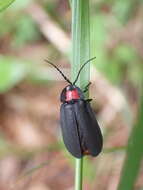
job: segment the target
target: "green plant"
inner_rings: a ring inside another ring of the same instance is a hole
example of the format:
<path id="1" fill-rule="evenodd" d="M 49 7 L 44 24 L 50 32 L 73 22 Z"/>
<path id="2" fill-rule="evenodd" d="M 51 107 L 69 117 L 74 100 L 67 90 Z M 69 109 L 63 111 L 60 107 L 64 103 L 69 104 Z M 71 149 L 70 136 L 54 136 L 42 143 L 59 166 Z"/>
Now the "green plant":
<path id="1" fill-rule="evenodd" d="M 27 75 L 29 69 L 29 65 L 27 64 L 23 61 L 23 62 L 17 59 L 11 57 L 1 56 L 0 54 L 0 93 L 3 93 L 15 86 L 18 83 Z"/>
<path id="2" fill-rule="evenodd" d="M 143 94 L 142 94 L 140 103 L 140 107 L 138 116 L 137 121 L 131 133 L 128 143 L 126 158 L 123 168 L 123 169 L 119 185 L 118 190 L 133 190 L 134 188 L 134 187 L 138 173 L 139 173 L 140 167 L 142 161 L 143 155 L 142 141 L 143 129 L 143 117 L 142 119 L 143 113 Z"/>
<path id="3" fill-rule="evenodd" d="M 83 63 L 89 59 L 90 53 L 90 34 L 89 15 L 89 1 L 87 0 L 72 0 L 71 6 L 72 10 L 72 69 L 71 73 L 72 77 L 72 81 L 74 80 L 76 75 L 80 68 Z M 76 166 L 75 185 L 75 190 L 82 190 L 82 174 L 83 160 L 81 159 L 76 159 Z M 80 76 L 77 84 L 81 89 L 88 84 L 89 80 L 89 78 L 90 64 L 88 64 L 83 70 Z M 88 92 L 87 95 L 85 96 L 88 96 Z"/>
<path id="4" fill-rule="evenodd" d="M 5 9 L 16 0 L 0 0 L 0 12 Z"/>

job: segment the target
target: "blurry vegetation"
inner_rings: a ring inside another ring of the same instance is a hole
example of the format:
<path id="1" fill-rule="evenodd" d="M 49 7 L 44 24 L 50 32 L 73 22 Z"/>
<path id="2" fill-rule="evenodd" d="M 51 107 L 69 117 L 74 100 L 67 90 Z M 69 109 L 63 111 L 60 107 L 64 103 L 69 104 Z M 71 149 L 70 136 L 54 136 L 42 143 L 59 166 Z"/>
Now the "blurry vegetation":
<path id="1" fill-rule="evenodd" d="M 141 99 L 139 109 L 138 117 L 135 125 L 133 129 L 130 137 L 128 143 L 126 160 L 124 164 L 123 171 L 119 185 L 119 190 L 133 189 L 135 185 L 136 179 L 140 170 L 141 165 L 143 157 L 142 141 L 143 127 L 143 117 L 142 119 L 143 113 L 143 96 L 142 94 Z"/>
<path id="2" fill-rule="evenodd" d="M 56 168 L 55 170 L 68 168 L 69 176 L 67 182 L 71 181 L 72 172 L 69 168 L 70 159 L 66 160 L 65 156 L 61 156 L 57 162 L 54 162 L 55 152 L 65 152 L 63 146 L 59 144 L 57 125 L 59 126 L 58 119 L 58 113 L 56 109 L 53 105 L 57 106 L 57 96 L 63 86 L 58 83 L 58 85 L 45 86 L 45 80 L 48 83 L 49 74 L 48 67 L 43 67 L 45 57 L 59 65 L 66 65 L 67 60 L 63 58 L 67 56 L 67 51 L 64 53 L 57 50 L 55 44 L 51 44 L 50 40 L 45 36 L 40 27 L 35 21 L 28 10 L 36 4 L 52 19 L 70 39 L 70 35 L 71 14 L 69 1 L 63 0 L 45 0 L 39 1 L 25 0 L 21 1 L 5 0 L 0 0 L 0 17 L 0 128 L 1 132 L 6 138 L 0 137 L 0 157 L 5 158 L 10 155 L 22 155 L 19 159 L 20 170 L 27 160 L 35 158 L 28 156 L 33 154 L 40 163 L 45 159 L 51 159 L 54 163 Z M 120 1 L 91 0 L 90 5 L 91 57 L 97 56 L 97 59 L 92 63 L 99 72 L 112 87 L 119 90 L 130 106 L 133 117 L 132 120 L 136 120 L 138 111 L 139 99 L 143 81 L 143 53 L 143 24 L 142 20 L 143 14 L 143 0 L 118 0 Z M 84 174 L 87 181 L 87 189 L 96 188 L 101 190 L 103 189 L 112 190 L 111 180 L 114 179 L 116 185 L 119 180 L 119 175 L 123 161 L 125 150 L 119 148 L 127 146 L 127 139 L 133 126 L 127 126 L 117 109 L 117 113 L 107 126 L 104 126 L 104 134 L 107 134 L 104 141 L 105 145 L 105 149 L 109 147 L 111 151 L 106 151 L 98 158 L 91 160 L 86 157 L 84 165 Z M 23 150 L 19 139 L 23 139 L 17 137 L 21 129 L 25 129 L 30 128 L 32 139 L 37 138 L 40 145 L 45 146 L 41 150 L 30 148 L 30 154 L 28 148 Z M 108 102 L 101 97 L 96 99 L 96 94 L 98 97 L 98 93 L 95 87 L 92 95 L 95 99 L 97 105 L 98 114 L 102 124 L 108 115 L 107 108 Z M 136 176 L 140 170 L 140 175 L 134 187 L 135 190 L 141 189 L 143 185 L 142 180 L 142 168 L 139 164 L 140 168 L 135 168 Z M 141 144 L 135 141 L 134 154 L 133 154 L 129 144 L 126 152 L 133 157 L 142 152 L 136 147 L 142 147 Z M 104 94 L 111 94 L 111 100 L 114 99 L 114 94 L 107 88 L 103 86 Z M 135 122 L 142 128 L 142 117 L 139 117 L 139 121 Z M 54 73 L 52 78 L 56 80 L 59 76 Z M 139 133 L 136 133 L 133 141 L 139 137 Z M 137 160 L 132 159 L 131 162 L 132 167 Z M 47 150 L 51 153 L 45 156 L 45 150 Z M 116 102 L 117 106 L 122 102 L 117 100 Z M 47 128 L 44 126 L 57 126 L 52 128 Z M 49 169 L 53 170 L 53 165 L 49 165 Z M 35 137 L 32 136 L 34 133 L 39 134 Z M 56 172 L 52 175 L 60 176 Z M 47 118 L 46 111 L 49 113 L 47 122 Z M 142 158 L 139 154 L 139 163 Z M 62 40 L 58 37 L 59 44 Z M 51 185 L 51 189 L 57 189 Z M 47 144 L 52 147 L 48 149 Z M 100 180 L 104 183 L 98 184 Z M 64 189 L 62 185 L 58 188 Z M 43 155 L 42 159 L 38 154 Z M 101 114 L 104 109 L 104 115 Z M 20 172 L 16 175 L 22 175 Z M 18 126 L 20 121 L 20 129 Z M 6 154 L 10 150 L 10 154 Z M 64 160 L 65 164 L 60 160 Z M 34 163 L 38 165 L 36 160 Z M 129 177 L 129 173 L 125 176 Z M 142 113 L 142 107 L 140 112 Z M 55 136 L 58 141 L 55 140 Z M 63 178 L 65 182 L 65 176 Z M 50 106 L 51 112 L 49 110 Z M 28 163 L 32 167 L 29 162 Z"/>
<path id="3" fill-rule="evenodd" d="M 4 10 L 6 8 L 13 2 L 15 1 L 13 0 L 4 0 L 6 1 L 1 1 L 0 4 L 0 11 Z"/>

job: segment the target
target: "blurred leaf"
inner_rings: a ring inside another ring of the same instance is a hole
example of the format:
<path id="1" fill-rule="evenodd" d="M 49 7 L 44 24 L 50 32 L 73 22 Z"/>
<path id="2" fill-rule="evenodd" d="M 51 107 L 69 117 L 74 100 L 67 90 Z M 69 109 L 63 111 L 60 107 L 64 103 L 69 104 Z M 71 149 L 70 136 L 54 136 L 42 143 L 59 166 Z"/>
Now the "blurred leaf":
<path id="1" fill-rule="evenodd" d="M 10 12 L 6 12 L 0 16 L 0 34 L 1 38 L 5 38 L 6 36 L 10 37 L 9 43 L 12 45 L 12 48 L 18 49 L 18 48 L 23 46 L 29 43 L 34 41 L 35 42 L 40 39 L 41 34 L 40 34 L 39 30 L 36 25 L 33 21 L 31 17 L 27 15 L 23 14 L 19 14 L 15 10 L 14 15 L 12 11 L 8 11 Z M 16 19 L 16 23 L 15 21 Z M 5 24 L 6 23 L 8 24 Z"/>
<path id="2" fill-rule="evenodd" d="M 93 47 L 99 48 L 103 47 L 104 44 L 107 37 L 106 36 L 106 25 L 105 16 L 99 13 L 97 14 L 96 15 L 96 16 L 91 17 L 91 42 L 91 43 L 96 46 Z"/>
<path id="3" fill-rule="evenodd" d="M 143 158 L 143 150 L 142 145 L 143 147 L 143 141 L 142 137 L 143 133 L 143 95 L 142 93 L 141 99 L 139 112 L 138 119 L 132 131 L 128 142 L 127 153 L 126 159 L 124 164 L 122 173 L 120 181 L 118 188 L 118 190 L 133 190 L 136 180 L 137 176 L 139 172 L 141 163 Z"/>
<path id="4" fill-rule="evenodd" d="M 119 58 L 117 59 L 119 59 L 125 63 L 129 63 L 134 61 L 137 57 L 137 56 L 136 52 L 134 48 L 128 45 L 124 44 L 120 45 L 114 50 L 116 51 L 114 51 L 116 55 L 115 56 Z"/>
<path id="5" fill-rule="evenodd" d="M 0 159 L 3 155 L 4 157 L 7 152 L 7 150 L 11 148 L 10 144 L 8 142 L 1 133 L 0 136 Z"/>
<path id="6" fill-rule="evenodd" d="M 6 13 L 0 15 L 0 38 L 3 38 L 4 36 L 5 35 L 11 33 L 13 29 L 13 24 L 15 24 L 13 21 L 12 16 L 9 16 L 9 17 L 4 14 Z M 8 24 L 5 24 L 6 23 Z"/>
<path id="7" fill-rule="evenodd" d="M 97 13 L 95 17 L 94 15 L 91 19 L 91 24 L 90 29 L 91 27 L 90 33 L 91 43 L 90 48 L 91 46 L 91 53 L 92 57 L 95 56 L 98 58 L 94 61 L 93 61 L 96 65 L 96 67 L 100 70 L 102 70 L 104 67 L 104 63 L 106 63 L 106 59 L 105 44 L 107 38 L 107 34 L 106 21 L 104 15 Z"/>
<path id="8" fill-rule="evenodd" d="M 0 12 L 5 9 L 16 0 L 0 0 Z"/>
<path id="9" fill-rule="evenodd" d="M 139 0 L 125 0 L 127 1 L 121 0 L 117 0 L 119 1 L 115 1 L 113 8 L 113 12 L 115 13 L 117 18 L 124 24 L 125 23 L 134 15 L 134 11 L 135 11 L 139 2 Z"/>
<path id="10" fill-rule="evenodd" d="M 24 15 L 22 15 L 17 21 L 15 24 L 15 31 L 13 41 L 14 48 L 15 47 L 17 48 L 24 45 L 29 42 L 38 40 L 40 35 L 40 33 L 32 19 L 28 16 Z"/>
<path id="11" fill-rule="evenodd" d="M 15 11 L 20 11 L 25 8 L 31 3 L 32 3 L 32 0 L 28 0 L 18 1 L 19 0 L 15 1 L 14 5 L 13 3 L 12 6 L 11 5 L 10 10 Z"/>
<path id="12" fill-rule="evenodd" d="M 130 46 L 127 44 L 122 44 L 115 48 L 110 59 L 111 65 L 110 63 L 110 67 L 109 71 L 112 67 L 112 72 L 108 72 L 109 75 L 108 76 L 111 81 L 117 84 L 118 84 L 124 80 L 125 78 L 129 80 L 133 83 L 136 84 L 141 81 L 142 76 L 141 71 L 142 73 L 142 64 L 138 63 L 139 62 L 139 58 L 134 48 Z M 137 63 L 139 64 L 134 64 Z"/>
<path id="13" fill-rule="evenodd" d="M 142 75 L 143 68 L 143 64 L 139 63 L 136 61 L 136 65 L 133 61 L 132 66 L 131 65 L 128 69 L 127 75 L 128 73 L 128 77 L 131 82 L 135 87 L 139 87 L 141 85 L 139 84 L 143 82 L 143 73 Z"/>
<path id="14" fill-rule="evenodd" d="M 103 71 L 105 75 L 108 79 L 109 80 L 114 84 L 119 84 L 121 82 L 122 76 L 124 73 L 123 73 L 121 65 L 119 61 L 117 60 L 119 59 L 115 59 L 111 58 L 113 59 L 107 60 L 104 64 L 104 68 L 102 68 L 102 72 Z"/>
<path id="15" fill-rule="evenodd" d="M 72 1 L 72 0 L 69 0 L 69 4 L 71 7 Z"/>
<path id="16" fill-rule="evenodd" d="M 96 65 L 97 69 L 98 69 L 105 74 L 105 75 L 112 83 L 117 84 L 121 84 L 121 82 L 123 82 L 125 78 L 130 78 L 132 77 L 132 82 L 137 79 L 132 76 L 135 76 L 135 74 L 137 78 L 137 72 L 135 72 L 140 70 L 138 68 L 142 69 L 141 68 L 142 64 L 134 64 L 136 61 L 136 63 L 139 62 L 139 58 L 134 48 L 130 46 L 127 44 L 119 44 L 117 47 L 110 52 L 105 52 L 104 46 L 101 50 L 99 47 L 98 49 L 100 49 L 100 55 L 98 52 L 97 56 L 98 54 Z M 142 76 L 143 75 L 139 72 L 138 79 L 139 77 L 138 82 Z"/>
<path id="17" fill-rule="evenodd" d="M 89 159 L 87 158 L 89 157 L 85 157 L 84 159 L 84 163 L 83 170 L 84 171 L 83 174 L 84 179 L 89 180 L 91 182 L 93 182 L 95 180 L 96 174 L 96 167 L 93 162 Z"/>
<path id="18" fill-rule="evenodd" d="M 23 79 L 26 74 L 27 69 L 27 65 L 25 64 L 20 64 L 18 61 L 11 58 L 7 58 L 2 56 L 0 56 L 0 92 L 4 92 L 8 90 L 14 86 L 16 84 Z"/>

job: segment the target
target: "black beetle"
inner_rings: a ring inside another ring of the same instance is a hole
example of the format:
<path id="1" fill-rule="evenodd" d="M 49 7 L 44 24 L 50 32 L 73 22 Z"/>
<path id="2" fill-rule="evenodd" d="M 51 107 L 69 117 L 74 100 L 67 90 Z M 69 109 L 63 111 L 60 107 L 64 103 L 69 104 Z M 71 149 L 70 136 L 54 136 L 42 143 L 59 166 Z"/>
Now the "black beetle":
<path id="1" fill-rule="evenodd" d="M 88 89 L 91 83 L 90 83 L 85 87 L 83 91 L 78 87 L 75 85 L 82 70 L 87 63 L 96 58 L 94 57 L 85 62 L 80 69 L 76 78 L 74 82 L 72 83 L 62 72 L 58 67 L 49 61 L 45 60 L 47 62 L 56 68 L 67 82 L 69 83 L 69 85 L 65 87 L 62 91 L 60 99 L 62 103 L 60 110 L 60 120 L 62 132 L 64 143 L 69 152 L 74 156 L 74 157 L 79 158 L 83 157 L 85 155 L 89 155 L 96 156 L 101 152 L 103 144 L 103 140 L 100 128 L 97 121 L 94 113 L 91 107 L 90 103 L 91 99 L 85 99 L 84 94 Z"/>

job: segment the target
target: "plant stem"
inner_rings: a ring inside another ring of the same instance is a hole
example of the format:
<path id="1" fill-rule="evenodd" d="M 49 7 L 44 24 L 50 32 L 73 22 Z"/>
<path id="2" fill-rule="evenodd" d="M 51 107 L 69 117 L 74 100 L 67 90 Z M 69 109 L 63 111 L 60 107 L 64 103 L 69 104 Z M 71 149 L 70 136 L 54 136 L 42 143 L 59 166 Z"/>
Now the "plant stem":
<path id="1" fill-rule="evenodd" d="M 72 69 L 72 74 L 71 72 L 72 77 L 72 81 L 74 80 L 82 64 L 89 59 L 90 55 L 90 34 L 89 15 L 89 0 L 72 0 Z M 81 73 L 78 81 L 77 84 L 80 88 L 84 88 L 88 83 L 89 82 L 90 70 L 90 63 L 85 66 Z"/>
<path id="2" fill-rule="evenodd" d="M 90 35 L 89 16 L 89 0 L 73 0 L 71 1 L 72 13 L 72 66 L 71 70 L 72 82 L 75 79 L 82 64 L 89 59 L 90 55 Z M 83 159 L 76 159 L 75 179 L 75 190 L 82 190 L 83 163 Z M 76 85 L 82 89 L 83 88 L 89 83 L 90 69 L 90 64 L 89 65 L 88 63 L 82 71 Z M 88 93 L 87 91 L 86 98 L 88 98 Z"/>
<path id="3" fill-rule="evenodd" d="M 76 166 L 74 167 L 76 167 L 75 174 L 75 190 L 82 190 L 82 182 L 83 168 L 83 158 L 79 159 L 76 159 L 76 164 L 75 162 Z"/>

